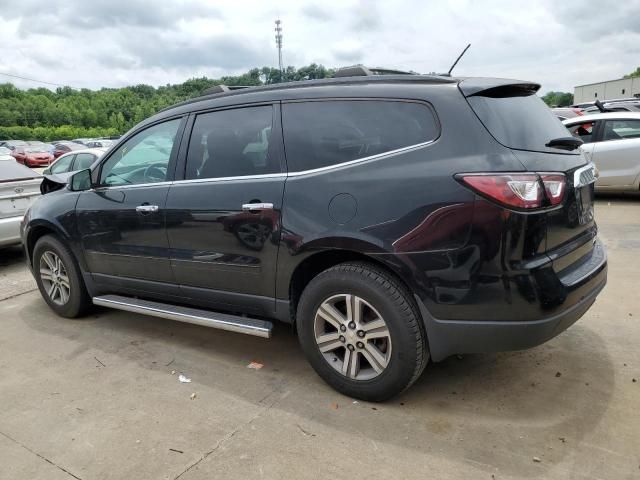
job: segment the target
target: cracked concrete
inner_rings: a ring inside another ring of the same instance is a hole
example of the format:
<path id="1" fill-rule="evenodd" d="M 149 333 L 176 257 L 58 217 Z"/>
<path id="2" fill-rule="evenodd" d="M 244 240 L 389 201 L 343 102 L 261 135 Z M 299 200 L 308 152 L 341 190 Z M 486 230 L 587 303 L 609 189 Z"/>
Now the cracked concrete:
<path id="1" fill-rule="evenodd" d="M 610 252 L 610 284 L 587 315 L 571 329 L 545 345 L 523 352 L 455 357 L 428 367 L 416 385 L 402 396 L 382 405 L 357 402 L 336 393 L 321 381 L 306 363 L 295 339 L 285 325 L 277 329 L 271 341 L 115 311 L 99 310 L 83 320 L 68 320 L 54 316 L 38 296 L 17 248 L 0 252 L 1 297 L 0 308 L 0 479 L 209 479 L 426 478 L 633 479 L 640 473 L 640 350 L 640 298 L 638 294 L 640 244 L 640 200 L 613 198 L 598 200 L 597 212 L 601 235 Z M 245 368 L 253 360 L 266 364 L 260 371 Z M 193 380 L 191 384 L 181 384 L 176 377 L 182 372 Z"/>

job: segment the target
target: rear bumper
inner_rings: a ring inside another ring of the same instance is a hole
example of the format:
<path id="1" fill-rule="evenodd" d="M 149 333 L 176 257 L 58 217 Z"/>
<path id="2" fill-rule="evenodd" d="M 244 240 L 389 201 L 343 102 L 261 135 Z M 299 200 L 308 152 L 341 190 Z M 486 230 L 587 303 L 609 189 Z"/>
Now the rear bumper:
<path id="1" fill-rule="evenodd" d="M 0 219 L 0 247 L 3 247 L 21 243 L 20 225 L 24 216 L 16 216 L 14 217 Z"/>
<path id="2" fill-rule="evenodd" d="M 517 308 L 513 309 L 514 319 L 510 321 L 476 320 L 441 320 L 431 316 L 421 300 L 416 296 L 426 328 L 431 356 L 434 361 L 439 361 L 453 354 L 481 353 L 527 349 L 541 344 L 556 336 L 568 328 L 586 313 L 606 284 L 607 276 L 607 262 L 605 248 L 598 242 L 590 259 L 559 276 L 566 294 L 561 310 L 539 319 L 519 321 Z"/>

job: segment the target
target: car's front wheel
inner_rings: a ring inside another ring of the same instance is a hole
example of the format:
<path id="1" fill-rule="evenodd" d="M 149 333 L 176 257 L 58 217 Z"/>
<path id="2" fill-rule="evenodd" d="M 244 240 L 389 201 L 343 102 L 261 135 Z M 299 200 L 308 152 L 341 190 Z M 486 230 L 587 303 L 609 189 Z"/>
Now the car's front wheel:
<path id="1" fill-rule="evenodd" d="M 382 401 L 400 393 L 410 386 L 421 374 L 429 358 L 424 330 L 414 302 L 404 286 L 392 275 L 370 264 L 362 263 L 344 263 L 322 272 L 309 283 L 303 292 L 297 310 L 297 323 L 299 339 L 306 356 L 317 373 L 328 383 L 340 392 L 353 397 L 371 401 Z"/>
<path id="2" fill-rule="evenodd" d="M 45 235 L 38 240 L 33 251 L 33 269 L 38 287 L 44 299 L 51 308 L 59 315 L 70 318 L 74 318 L 83 314 L 91 304 L 90 299 L 85 287 L 80 270 L 68 248 L 53 235 Z"/>

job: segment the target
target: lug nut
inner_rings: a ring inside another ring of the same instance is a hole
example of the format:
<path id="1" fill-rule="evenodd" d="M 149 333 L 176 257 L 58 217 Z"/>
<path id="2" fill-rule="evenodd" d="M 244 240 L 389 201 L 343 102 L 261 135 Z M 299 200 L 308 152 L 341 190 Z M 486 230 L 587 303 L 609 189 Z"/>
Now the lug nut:
<path id="1" fill-rule="evenodd" d="M 365 336 L 365 332 L 362 330 L 358 330 L 357 335 L 359 336 L 357 337 L 363 338 Z"/>
<path id="2" fill-rule="evenodd" d="M 354 347 L 353 345 L 349 344 L 347 348 L 351 351 L 353 352 L 355 348 Z"/>
<path id="3" fill-rule="evenodd" d="M 357 342 L 357 347 L 360 349 L 364 348 L 364 344 L 361 342 Z"/>
<path id="4" fill-rule="evenodd" d="M 339 340 L 343 343 L 345 343 L 346 340 L 344 336 L 340 335 Z"/>
<path id="5" fill-rule="evenodd" d="M 340 325 L 340 330 L 341 332 L 345 332 L 346 331 L 346 327 L 344 325 Z"/>
<path id="6" fill-rule="evenodd" d="M 354 322 L 350 322 L 349 324 L 349 328 L 351 329 L 355 329 L 356 327 L 355 323 Z"/>

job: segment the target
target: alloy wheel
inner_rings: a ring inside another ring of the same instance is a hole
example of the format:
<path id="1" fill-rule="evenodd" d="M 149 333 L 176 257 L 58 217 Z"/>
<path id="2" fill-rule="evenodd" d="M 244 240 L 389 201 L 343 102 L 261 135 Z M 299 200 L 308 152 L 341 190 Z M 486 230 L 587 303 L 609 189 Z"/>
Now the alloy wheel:
<path id="1" fill-rule="evenodd" d="M 45 290 L 51 301 L 58 305 L 65 305 L 68 301 L 70 297 L 70 283 L 66 268 L 58 255 L 51 251 L 45 251 L 40 258 L 39 272 L 41 280 Z"/>
<path id="2" fill-rule="evenodd" d="M 369 380 L 383 373 L 390 361 L 392 344 L 389 330 L 383 318 L 373 306 L 360 297 L 350 294 L 339 294 L 326 299 L 317 310 L 314 321 L 314 333 L 316 342 L 321 353 L 329 365 L 344 376 L 354 380 Z"/>

